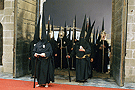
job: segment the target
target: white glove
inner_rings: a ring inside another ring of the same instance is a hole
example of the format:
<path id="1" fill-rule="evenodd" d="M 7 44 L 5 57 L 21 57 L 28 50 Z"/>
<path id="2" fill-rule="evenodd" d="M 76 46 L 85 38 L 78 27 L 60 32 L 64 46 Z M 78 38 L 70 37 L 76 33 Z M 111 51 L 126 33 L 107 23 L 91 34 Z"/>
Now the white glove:
<path id="1" fill-rule="evenodd" d="M 40 56 L 42 57 L 46 57 L 45 53 L 41 53 Z"/>

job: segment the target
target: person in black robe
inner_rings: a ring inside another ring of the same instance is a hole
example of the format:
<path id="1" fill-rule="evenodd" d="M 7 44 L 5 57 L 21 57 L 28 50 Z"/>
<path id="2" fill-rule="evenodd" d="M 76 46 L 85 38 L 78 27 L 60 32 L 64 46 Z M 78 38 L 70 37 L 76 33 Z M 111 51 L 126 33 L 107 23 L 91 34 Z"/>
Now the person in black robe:
<path id="1" fill-rule="evenodd" d="M 108 58 L 108 48 L 109 44 L 108 43 L 105 39 L 105 36 L 101 36 L 101 40 L 98 42 L 97 43 L 97 50 L 98 48 L 97 53 L 98 51 L 97 58 L 97 67 L 96 71 L 99 72 L 105 73 L 108 72 L 109 56 Z M 104 61 L 103 60 L 103 54 L 104 56 Z M 102 66 L 102 60 L 104 63 L 103 64 Z M 104 55 L 103 52 L 103 48 L 104 50 Z M 103 44 L 104 41 L 104 46 Z M 102 69 L 103 67 L 103 71 Z"/>
<path id="2" fill-rule="evenodd" d="M 57 56 L 55 60 L 55 68 L 56 68 L 60 69 L 61 63 L 61 51 L 60 46 L 61 48 L 61 42 L 58 34 L 57 45 Z"/>
<path id="3" fill-rule="evenodd" d="M 47 36 L 45 37 L 37 43 L 33 50 L 33 54 L 34 56 L 37 60 L 36 74 L 38 83 L 37 87 L 38 86 L 46 85 L 44 86 L 47 87 L 49 86 L 47 85 L 51 82 L 50 81 L 54 82 L 54 70 L 52 58 L 53 51 L 51 45 L 47 40 Z"/>
<path id="4" fill-rule="evenodd" d="M 39 40 L 40 40 L 39 35 L 40 22 L 41 14 L 40 16 L 36 27 L 34 36 L 34 40 L 30 42 L 29 53 L 29 57 L 28 55 L 30 62 L 29 64 L 32 76 L 31 78 L 34 78 L 34 74 L 35 66 L 35 59 L 33 57 L 33 53 L 32 55 L 33 49 L 34 47 Z"/>
<path id="5" fill-rule="evenodd" d="M 68 67 L 66 56 L 66 51 L 67 41 L 67 37 L 66 36 L 62 38 L 62 48 L 61 46 L 62 52 L 62 67 L 63 69 L 67 69 Z"/>
<path id="6" fill-rule="evenodd" d="M 67 47 L 68 55 L 70 55 L 72 50 L 71 49 L 73 46 L 72 40 L 70 40 L 71 36 L 71 28 L 70 28 L 67 41 L 68 43 L 67 42 Z M 72 58 L 70 58 L 69 61 L 69 65 L 70 69 L 72 69 L 73 61 L 72 63 Z M 71 26 L 70 25 L 70 27 L 71 27 Z"/>
<path id="7" fill-rule="evenodd" d="M 75 54 L 76 58 L 76 80 L 77 82 L 82 81 L 86 81 L 89 77 L 91 73 L 90 61 L 90 57 L 91 49 L 89 43 L 82 38 L 80 38 L 79 42 L 77 42 L 73 49 L 73 50 L 70 55 L 69 57 L 68 55 L 68 58 L 72 58 Z"/>
<path id="8" fill-rule="evenodd" d="M 68 40 L 67 47 L 68 55 L 70 55 L 72 50 L 71 51 L 72 45 L 72 41 L 70 40 Z M 72 58 L 70 58 L 69 61 L 69 66 L 71 70 L 72 68 Z"/>
<path id="9" fill-rule="evenodd" d="M 66 57 L 71 58 L 74 56 L 76 56 L 76 80 L 77 82 L 82 81 L 86 81 L 89 77 L 91 75 L 91 71 L 90 60 L 91 48 L 88 42 L 84 39 L 85 33 L 85 29 L 86 15 L 85 16 L 85 17 L 82 29 L 80 36 L 79 42 L 77 42 L 73 49 L 73 50 L 70 55 L 69 57 L 69 55 Z"/>
<path id="10" fill-rule="evenodd" d="M 94 62 L 94 71 L 95 69 L 98 73 L 98 62 L 99 50 L 99 44 L 101 37 L 100 32 L 97 40 L 96 39 L 95 50 L 95 56 L 93 64 Z"/>
<path id="11" fill-rule="evenodd" d="M 36 75 L 38 83 L 39 84 L 35 86 L 37 87 L 42 86 L 48 87 L 48 85 L 50 82 L 50 81 L 54 82 L 54 60 L 52 55 L 53 53 L 52 47 L 48 40 L 46 33 L 45 18 L 45 14 L 44 9 L 45 3 L 44 1 L 43 6 L 42 25 L 42 31 L 41 40 L 34 46 L 33 53 L 33 58 L 35 58 L 37 62 L 36 63 Z"/>
<path id="12" fill-rule="evenodd" d="M 95 47 L 93 43 L 89 43 L 89 44 L 91 48 L 90 63 L 91 69 L 91 73 L 89 77 L 90 78 L 94 77 L 93 76 L 94 63 L 95 59 L 94 61 L 95 55 Z"/>
<path id="13" fill-rule="evenodd" d="M 57 59 L 57 44 L 55 40 L 53 39 L 55 38 L 51 38 L 49 42 L 50 43 L 52 47 L 53 53 L 52 55 L 54 59 L 54 63 L 56 64 Z M 56 67 L 58 65 L 54 66 Z"/>
<path id="14" fill-rule="evenodd" d="M 53 31 L 53 33 L 49 33 L 51 34 L 47 33 L 49 34 L 49 39 L 50 37 L 49 42 L 51 44 L 53 52 L 53 56 L 52 54 L 53 57 L 52 58 L 54 59 L 54 63 L 56 66 L 57 56 L 57 43 L 54 37 L 54 31 L 53 25 L 53 21 L 52 19 L 52 24 L 51 31 Z M 49 29 L 49 25 L 48 23 L 48 27 Z M 54 67 L 56 67 L 55 65 Z M 50 31 L 49 30 L 49 32 L 50 32 Z"/>
<path id="15" fill-rule="evenodd" d="M 76 67 L 76 58 L 77 57 L 73 56 L 73 65 L 72 69 L 75 69 Z M 77 42 L 80 42 L 76 39 L 75 39 L 73 44 L 73 48 L 72 46 L 71 50 L 72 51 Z"/>

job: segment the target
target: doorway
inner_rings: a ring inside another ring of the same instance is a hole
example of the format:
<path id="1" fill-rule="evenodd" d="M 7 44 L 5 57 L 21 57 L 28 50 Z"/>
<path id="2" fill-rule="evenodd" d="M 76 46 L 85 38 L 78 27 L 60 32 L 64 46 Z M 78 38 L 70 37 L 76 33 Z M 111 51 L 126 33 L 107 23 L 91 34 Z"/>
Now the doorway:
<path id="1" fill-rule="evenodd" d="M 125 71 L 125 50 L 126 42 L 125 44 L 126 40 L 126 31 L 127 27 L 126 29 L 127 13 L 127 1 L 125 0 L 124 1 L 118 0 L 112 0 L 112 18 L 111 35 L 111 58 L 110 62 L 111 60 L 110 66 L 111 64 L 110 72 L 112 76 L 115 80 L 119 86 L 124 86 L 124 79 L 125 75 L 124 77 Z M 21 76 L 22 75 L 18 72 L 20 72 L 21 68 L 19 68 L 19 70 L 15 72 L 20 74 L 17 76 Z M 21 61 L 18 65 L 14 66 L 14 68 L 18 68 L 21 63 Z M 15 62 L 18 60 L 14 59 L 15 61 L 13 62 Z M 56 15 L 57 14 L 54 14 L 50 16 Z M 18 57 L 17 59 L 19 60 Z M 57 21 L 59 21 L 58 19 Z M 24 69 L 25 71 L 25 68 Z"/>

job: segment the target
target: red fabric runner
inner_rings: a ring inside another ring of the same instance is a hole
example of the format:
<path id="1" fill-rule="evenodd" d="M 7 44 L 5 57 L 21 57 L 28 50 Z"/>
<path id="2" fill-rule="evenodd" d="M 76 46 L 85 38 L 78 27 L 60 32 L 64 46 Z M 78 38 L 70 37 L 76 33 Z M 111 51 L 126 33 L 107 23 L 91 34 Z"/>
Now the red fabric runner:
<path id="1" fill-rule="evenodd" d="M 130 89 L 124 89 L 110 88 L 98 87 L 88 86 L 84 86 L 72 85 L 62 84 L 58 84 L 50 83 L 48 88 L 42 87 L 37 87 L 33 88 L 33 82 L 31 81 L 23 81 L 19 80 L 5 79 L 0 79 L 0 90 L 132 90 Z M 37 81 L 36 84 L 37 86 Z"/>

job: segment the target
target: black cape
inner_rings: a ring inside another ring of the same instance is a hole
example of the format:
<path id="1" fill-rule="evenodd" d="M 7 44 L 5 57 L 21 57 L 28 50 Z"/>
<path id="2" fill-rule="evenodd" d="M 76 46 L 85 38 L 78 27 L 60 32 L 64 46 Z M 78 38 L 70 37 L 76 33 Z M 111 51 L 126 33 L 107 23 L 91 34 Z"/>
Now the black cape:
<path id="1" fill-rule="evenodd" d="M 50 81 L 54 82 L 54 62 L 52 58 L 52 53 L 53 53 L 51 45 L 49 42 L 44 43 L 43 41 L 39 41 L 36 45 L 33 50 L 33 57 L 35 53 L 42 54 L 40 53 L 45 53 L 46 55 L 45 59 L 44 57 L 41 57 L 37 58 L 37 62 L 36 73 L 38 84 L 43 84 L 50 83 Z"/>
<path id="2" fill-rule="evenodd" d="M 80 59 L 76 58 L 76 81 L 79 81 L 88 79 L 91 74 L 90 59 L 90 57 L 86 56 L 88 57 Z M 81 41 L 77 42 L 73 49 L 73 50 L 70 55 L 72 58 L 75 54 L 75 56 L 81 57 L 80 58 L 87 54 L 90 54 L 91 53 L 91 49 L 89 43 L 85 41 L 83 41 L 83 46 L 85 50 L 85 52 L 79 51 L 80 47 L 80 44 L 82 46 L 80 42 Z"/>
<path id="3" fill-rule="evenodd" d="M 101 48 L 103 44 L 103 40 L 102 40 L 97 43 L 97 47 L 96 60 L 97 63 L 96 68 L 97 73 L 98 72 L 102 72 L 102 63 L 103 53 L 103 49 L 99 49 L 100 46 Z M 104 48 L 104 63 L 103 70 L 104 74 L 106 72 L 108 72 L 108 67 L 107 66 L 109 63 L 108 50 L 108 43 L 105 39 L 104 42 L 104 44 L 106 48 Z"/>

